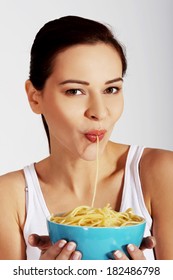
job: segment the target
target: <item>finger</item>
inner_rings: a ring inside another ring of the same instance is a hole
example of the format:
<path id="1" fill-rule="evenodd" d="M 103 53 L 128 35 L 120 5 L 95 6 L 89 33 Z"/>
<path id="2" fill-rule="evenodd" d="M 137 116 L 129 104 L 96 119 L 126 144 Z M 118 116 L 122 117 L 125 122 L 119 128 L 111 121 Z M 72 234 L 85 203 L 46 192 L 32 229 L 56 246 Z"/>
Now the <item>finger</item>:
<path id="1" fill-rule="evenodd" d="M 40 236 L 36 234 L 32 234 L 28 237 L 28 241 L 30 245 L 34 247 L 38 247 L 40 250 L 44 250 L 48 248 L 52 245 L 50 240 L 49 236 Z"/>
<path id="2" fill-rule="evenodd" d="M 142 250 L 141 250 L 136 246 L 132 244 L 130 244 L 127 246 L 127 250 L 132 260 L 144 260 L 146 259 Z"/>
<path id="3" fill-rule="evenodd" d="M 156 241 L 154 237 L 153 236 L 149 236 L 144 238 L 143 238 L 142 242 L 140 246 L 141 251 L 142 250 L 149 249 L 153 249 L 155 247 L 156 243 Z"/>
<path id="4" fill-rule="evenodd" d="M 116 261 L 117 260 L 128 260 L 127 256 L 121 251 L 120 250 L 116 250 L 113 254 L 113 255 Z"/>
<path id="5" fill-rule="evenodd" d="M 76 248 L 76 244 L 73 242 L 69 242 L 62 248 L 61 252 L 57 255 L 56 260 L 67 260 L 71 259 L 74 253 Z"/>
<path id="6" fill-rule="evenodd" d="M 74 251 L 71 255 L 70 260 L 81 260 L 82 256 L 81 252 L 77 251 Z"/>
<path id="7" fill-rule="evenodd" d="M 41 253 L 40 259 L 43 260 L 55 260 L 57 257 L 61 252 L 63 248 L 67 243 L 67 241 L 65 240 L 59 240 L 59 241 L 55 243 L 55 244 L 51 246 L 46 250 L 43 249 Z"/>

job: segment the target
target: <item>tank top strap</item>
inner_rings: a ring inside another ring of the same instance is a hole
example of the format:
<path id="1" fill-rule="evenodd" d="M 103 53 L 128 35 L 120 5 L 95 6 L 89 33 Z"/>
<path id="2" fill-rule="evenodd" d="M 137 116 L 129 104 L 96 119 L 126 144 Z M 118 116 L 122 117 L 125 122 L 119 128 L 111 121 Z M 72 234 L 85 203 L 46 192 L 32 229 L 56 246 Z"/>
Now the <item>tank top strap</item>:
<path id="1" fill-rule="evenodd" d="M 126 162 L 125 172 L 124 185 L 121 204 L 120 211 L 124 211 L 128 208 L 133 208 L 135 212 L 136 213 L 145 217 L 146 217 L 147 222 L 150 229 L 152 222 L 152 221 L 151 217 L 146 207 L 144 199 L 143 194 L 140 177 L 139 172 L 139 164 L 145 147 L 143 146 L 132 145 L 129 150 Z"/>
<path id="2" fill-rule="evenodd" d="M 31 209 L 31 205 L 34 203 L 31 203 L 31 201 L 37 203 L 42 210 L 44 214 L 46 217 L 50 215 L 49 211 L 45 202 L 43 195 L 38 178 L 35 170 L 34 163 L 30 165 L 25 167 L 24 168 L 24 172 L 26 183 L 26 208 L 27 212 L 30 211 L 29 206 Z M 33 205 L 33 209 L 35 206 L 37 205 Z"/>
<path id="3" fill-rule="evenodd" d="M 40 250 L 37 248 L 33 247 L 28 243 L 28 239 L 29 235 L 35 233 L 39 235 L 48 235 L 48 233 L 46 219 L 50 214 L 47 208 L 41 189 L 37 175 L 35 169 L 34 164 L 31 164 L 31 165 L 24 167 L 24 172 L 26 184 L 26 213 L 27 213 L 25 222 L 24 227 L 23 233 L 26 245 L 26 253 L 27 259 L 32 260 L 39 259 L 40 254 Z"/>

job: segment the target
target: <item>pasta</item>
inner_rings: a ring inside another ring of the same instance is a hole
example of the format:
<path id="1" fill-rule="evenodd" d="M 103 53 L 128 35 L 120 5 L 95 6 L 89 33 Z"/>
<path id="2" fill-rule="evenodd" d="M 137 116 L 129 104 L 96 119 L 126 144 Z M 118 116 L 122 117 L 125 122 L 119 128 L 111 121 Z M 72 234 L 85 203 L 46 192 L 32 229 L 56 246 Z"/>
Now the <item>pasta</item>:
<path id="1" fill-rule="evenodd" d="M 69 212 L 58 216 L 56 215 L 52 215 L 50 219 L 52 221 L 56 223 L 68 225 L 78 226 L 97 227 L 106 227 L 125 226 L 137 224 L 143 221 L 143 218 L 140 217 L 134 214 L 132 208 L 127 209 L 125 212 L 117 212 L 112 209 L 109 204 L 103 208 L 94 208 L 94 204 L 95 200 L 98 177 L 99 163 L 98 157 L 99 147 L 99 138 L 97 135 L 97 148 L 96 169 L 96 173 L 94 189 L 92 201 L 91 206 L 80 206 Z"/>
<path id="2" fill-rule="evenodd" d="M 103 208 L 94 208 L 87 206 L 80 206 L 69 212 L 61 215 L 62 216 L 56 216 L 56 215 L 51 217 L 51 221 L 61 224 L 82 226 L 93 227 L 106 227 L 125 226 L 137 224 L 142 222 L 143 220 L 144 219 L 134 214 L 132 208 L 127 209 L 125 212 L 117 212 L 112 209 L 109 204 Z"/>
<path id="3" fill-rule="evenodd" d="M 94 205 L 96 194 L 97 184 L 98 178 L 99 164 L 99 155 L 98 157 L 99 149 L 99 138 L 97 135 L 97 145 L 96 160 L 96 173 L 95 180 L 94 191 L 92 201 L 91 207 L 95 206 Z"/>

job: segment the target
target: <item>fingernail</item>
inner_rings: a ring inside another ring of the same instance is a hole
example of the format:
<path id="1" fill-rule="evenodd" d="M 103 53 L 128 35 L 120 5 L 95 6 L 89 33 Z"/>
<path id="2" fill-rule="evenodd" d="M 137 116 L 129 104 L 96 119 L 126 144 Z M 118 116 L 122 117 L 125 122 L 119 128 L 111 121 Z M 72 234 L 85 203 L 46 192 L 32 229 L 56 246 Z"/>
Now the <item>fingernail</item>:
<path id="1" fill-rule="evenodd" d="M 76 245 L 75 243 L 71 242 L 69 244 L 68 242 L 67 249 L 69 251 L 71 251 L 75 249 Z"/>
<path id="2" fill-rule="evenodd" d="M 131 244 L 130 244 L 127 246 L 130 251 L 133 252 L 135 249 L 133 245 Z"/>
<path id="3" fill-rule="evenodd" d="M 156 241 L 152 236 L 151 238 L 152 246 L 154 247 L 156 245 Z"/>
<path id="4" fill-rule="evenodd" d="M 66 240 L 61 240 L 58 244 L 59 249 L 60 248 L 63 248 L 64 246 L 67 242 Z"/>
<path id="5" fill-rule="evenodd" d="M 75 251 L 72 257 L 73 260 L 80 260 L 81 258 L 81 253 L 76 251 L 76 253 Z"/>
<path id="6" fill-rule="evenodd" d="M 34 242 L 34 238 L 31 234 L 28 239 L 29 242 L 33 243 Z"/>
<path id="7" fill-rule="evenodd" d="M 122 258 L 123 254 L 122 256 L 122 253 L 118 250 L 114 252 L 115 256 L 118 258 Z"/>

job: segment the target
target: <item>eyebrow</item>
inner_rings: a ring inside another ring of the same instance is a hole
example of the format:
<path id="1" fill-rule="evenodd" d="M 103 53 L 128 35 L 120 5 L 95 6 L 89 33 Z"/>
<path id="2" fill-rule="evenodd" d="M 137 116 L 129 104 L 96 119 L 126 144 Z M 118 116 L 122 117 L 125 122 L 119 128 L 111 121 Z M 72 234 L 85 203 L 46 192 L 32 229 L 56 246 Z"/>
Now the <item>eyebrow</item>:
<path id="1" fill-rule="evenodd" d="M 69 80 L 65 80 L 65 81 L 59 83 L 59 85 L 63 85 L 69 83 L 74 83 L 86 85 L 89 85 L 89 83 L 85 81 L 80 80 L 76 80 L 70 79 Z M 113 82 L 123 81 L 123 78 L 119 77 L 120 78 L 117 78 L 110 80 L 104 83 L 106 84 L 115 83 Z"/>
<path id="2" fill-rule="evenodd" d="M 116 82 L 121 81 L 123 82 L 123 78 L 120 77 L 112 80 L 107 81 L 105 84 L 108 84 Z"/>

